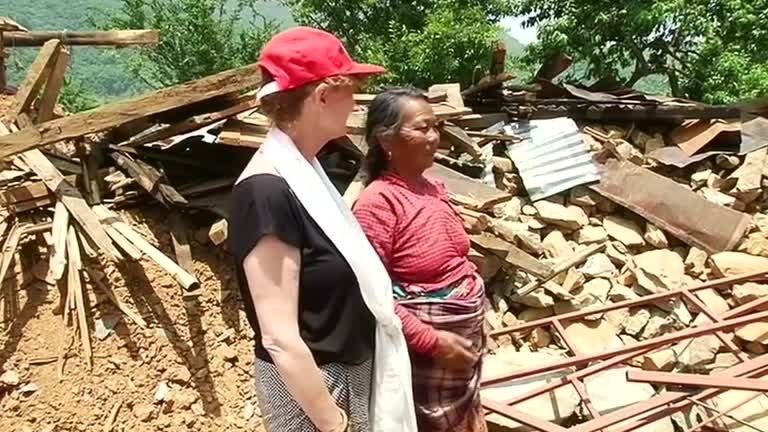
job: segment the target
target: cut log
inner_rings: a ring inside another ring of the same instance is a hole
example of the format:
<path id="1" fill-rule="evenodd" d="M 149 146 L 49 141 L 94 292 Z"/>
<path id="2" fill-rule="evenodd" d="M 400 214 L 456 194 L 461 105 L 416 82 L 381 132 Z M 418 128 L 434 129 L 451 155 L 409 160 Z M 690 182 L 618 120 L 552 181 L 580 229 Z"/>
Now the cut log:
<path id="1" fill-rule="evenodd" d="M 68 46 L 108 46 L 121 47 L 151 45 L 159 44 L 159 30 L 119 30 L 117 31 L 44 31 L 22 32 L 10 32 L 4 33 L 3 45 L 7 47 L 33 47 L 40 46 L 50 40 L 57 39 L 63 41 Z"/>
<path id="2" fill-rule="evenodd" d="M 61 47 L 61 42 L 58 40 L 52 40 L 45 43 L 27 72 L 26 78 L 19 88 L 11 106 L 5 111 L 4 120 L 14 120 L 22 113 L 28 111 L 41 89 L 58 57 Z M 4 42 L 7 38 L 9 34 L 5 34 Z"/>
<path id="3" fill-rule="evenodd" d="M 46 83 L 38 107 L 37 122 L 40 123 L 53 119 L 54 115 L 54 110 L 61 90 L 63 86 L 66 72 L 70 59 L 70 54 L 68 50 L 62 49 L 58 56 L 56 62 L 53 66 Z"/>
<path id="4" fill-rule="evenodd" d="M 15 133 L 0 137 L 0 158 L 6 158 L 11 155 L 41 146 L 67 139 L 81 137 L 87 134 L 99 132 L 126 124 L 132 121 L 219 96 L 236 92 L 258 84 L 262 81 L 259 66 L 254 64 L 153 92 L 128 101 L 114 103 L 92 110 L 25 128 Z"/>
<path id="5" fill-rule="evenodd" d="M 182 268 L 179 265 L 150 243 L 126 223 L 122 221 L 119 217 L 104 206 L 94 206 L 94 210 L 105 222 L 110 223 L 127 239 L 135 246 L 160 266 L 174 278 L 185 290 L 190 291 L 196 289 L 199 285 L 197 279 Z"/>
<path id="6" fill-rule="evenodd" d="M 542 278 L 549 276 L 552 270 L 550 266 L 543 263 L 516 246 L 487 233 L 470 236 L 472 244 L 479 248 L 492 253 L 504 260 L 507 265 L 520 269 L 537 277 Z"/>

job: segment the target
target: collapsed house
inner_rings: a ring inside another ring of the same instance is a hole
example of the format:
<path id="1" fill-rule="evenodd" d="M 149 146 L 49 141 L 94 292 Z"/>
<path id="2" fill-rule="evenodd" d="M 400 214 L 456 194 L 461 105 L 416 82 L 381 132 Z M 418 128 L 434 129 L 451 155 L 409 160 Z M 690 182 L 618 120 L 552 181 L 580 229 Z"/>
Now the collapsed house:
<path id="1" fill-rule="evenodd" d="M 488 353 L 481 390 L 490 425 L 498 430 L 591 431 L 753 430 L 768 427 L 765 375 L 768 368 L 768 119 L 749 106 L 710 106 L 686 100 L 648 95 L 600 81 L 588 88 L 553 82 L 571 64 L 566 57 L 557 57 L 540 69 L 535 82 L 524 86 L 508 85 L 497 47 L 490 75 L 466 90 L 454 83 L 430 86 L 427 96 L 443 126 L 441 145 L 429 174 L 443 181 L 472 241 L 472 256 L 487 284 Z M 184 233 L 172 233 L 174 256 L 168 256 L 115 211 L 154 200 L 155 204 L 186 215 L 206 215 L 210 241 L 225 248 L 228 195 L 236 177 L 265 138 L 271 122 L 259 112 L 252 90 L 261 82 L 258 67 L 251 65 L 73 115 L 57 112 L 56 101 L 67 66 L 68 51 L 50 34 L 23 82 L 2 112 L 0 139 L 3 250 L 0 279 L 22 262 L 15 254 L 23 242 L 45 256 L 47 268 L 41 277 L 62 288 L 62 312 L 77 330 L 80 354 L 91 362 L 90 313 L 82 291 L 94 286 L 109 292 L 97 267 L 101 261 L 152 259 L 180 285 L 179 296 L 193 297 L 201 293 Z M 350 206 L 365 185 L 365 113 L 373 95 L 355 95 L 358 106 L 348 121 L 348 135 L 327 145 L 318 158 Z M 110 295 L 117 308 L 139 327 L 147 324 L 131 306 Z M 11 312 L 18 285 L 4 282 L 1 300 Z M 67 352 L 55 359 L 62 374 Z"/>

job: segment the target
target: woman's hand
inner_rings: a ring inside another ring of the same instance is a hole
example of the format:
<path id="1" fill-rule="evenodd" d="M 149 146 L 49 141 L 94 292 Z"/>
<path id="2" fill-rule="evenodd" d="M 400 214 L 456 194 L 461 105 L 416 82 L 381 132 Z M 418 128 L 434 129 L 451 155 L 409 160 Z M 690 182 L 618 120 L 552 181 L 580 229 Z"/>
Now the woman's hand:
<path id="1" fill-rule="evenodd" d="M 346 413 L 343 409 L 339 409 L 338 413 L 339 419 L 332 428 L 326 429 L 329 432 L 347 432 L 349 429 L 349 421 L 348 417 Z"/>
<path id="2" fill-rule="evenodd" d="M 436 362 L 447 369 L 457 369 L 462 370 L 472 368 L 478 360 L 478 355 L 473 350 L 472 342 L 464 337 L 448 331 L 437 330 L 438 339 L 435 358 Z"/>

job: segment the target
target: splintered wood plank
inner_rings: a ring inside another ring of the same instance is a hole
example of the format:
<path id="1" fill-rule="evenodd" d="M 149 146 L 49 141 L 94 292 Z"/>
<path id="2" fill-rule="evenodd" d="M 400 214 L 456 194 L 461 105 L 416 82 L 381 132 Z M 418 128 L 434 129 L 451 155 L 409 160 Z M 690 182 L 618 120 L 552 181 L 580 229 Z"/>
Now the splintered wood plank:
<path id="1" fill-rule="evenodd" d="M 110 216 L 104 217 L 96 212 L 108 235 L 129 258 L 133 261 L 138 261 L 143 255 L 142 251 L 137 248 L 137 247 L 121 234 L 121 232 L 114 227 L 113 224 L 116 220 Z"/>
<path id="2" fill-rule="evenodd" d="M 203 128 L 256 107 L 258 103 L 255 96 L 251 94 L 247 94 L 235 100 L 233 105 L 220 111 L 198 115 L 184 121 L 166 126 L 148 133 L 135 137 L 120 145 L 124 145 L 134 147 L 154 142 L 160 141 Z"/>
<path id="3" fill-rule="evenodd" d="M 8 120 L 15 119 L 21 113 L 28 111 L 43 85 L 48 76 L 53 65 L 56 61 L 61 48 L 61 42 L 58 40 L 52 40 L 44 44 L 37 57 L 30 67 L 24 81 L 20 87 L 11 105 L 7 110 L 4 118 Z"/>
<path id="4" fill-rule="evenodd" d="M 0 261 L 0 281 L 3 281 L 12 261 L 21 238 L 22 232 L 18 222 L 15 221 L 2 248 L 2 258 Z"/>
<path id="5" fill-rule="evenodd" d="M 69 213 L 64 205 L 61 201 L 57 201 L 54 212 L 52 233 L 53 239 L 52 250 L 50 254 L 49 269 L 49 274 L 53 279 L 57 281 L 61 279 L 66 268 L 67 259 L 66 258 L 66 242 L 69 224 Z"/>
<path id="6" fill-rule="evenodd" d="M 480 159 L 482 155 L 482 151 L 474 139 L 458 126 L 448 123 L 442 127 L 441 131 L 445 138 L 460 149 L 466 152 L 476 160 Z"/>
<path id="7" fill-rule="evenodd" d="M 39 103 L 37 118 L 38 123 L 44 122 L 52 119 L 54 115 L 54 109 L 64 82 L 66 72 L 70 59 L 70 54 L 68 50 L 62 48 L 48 78 Z"/>
<path id="8" fill-rule="evenodd" d="M 44 155 L 36 149 L 25 153 L 21 156 L 24 161 L 46 184 L 50 190 L 54 192 L 67 208 L 73 217 L 110 261 L 123 257 L 115 247 L 99 221 L 98 217 L 94 214 L 77 188 L 71 185 Z"/>
<path id="9" fill-rule="evenodd" d="M 171 237 L 177 261 L 181 267 L 191 274 L 195 274 L 194 262 L 192 258 L 191 249 L 188 240 L 187 232 L 179 213 L 174 213 L 171 218 Z"/>
<path id="10" fill-rule="evenodd" d="M 77 237 L 74 226 L 68 227 L 67 242 L 68 264 L 68 289 L 72 291 L 76 306 L 76 310 L 81 341 L 86 358 L 89 370 L 93 368 L 93 354 L 90 339 L 90 335 L 87 318 L 87 306 L 84 299 L 84 295 L 80 272 L 82 268 L 82 264 Z"/>
<path id="11" fill-rule="evenodd" d="M 47 41 L 58 39 L 65 41 L 67 46 L 105 46 L 122 47 L 152 45 L 159 43 L 160 36 L 158 30 L 144 29 L 140 30 L 85 31 L 47 31 L 13 32 L 4 33 L 5 38 L 4 45 L 8 47 L 33 47 L 42 45 Z"/>
<path id="12" fill-rule="evenodd" d="M 162 268 L 182 286 L 185 290 L 190 291 L 196 289 L 199 285 L 196 278 L 181 267 L 134 230 L 117 215 L 102 205 L 94 206 L 94 211 L 107 223 L 109 223 L 134 245 Z"/>
<path id="13" fill-rule="evenodd" d="M 497 204 L 505 202 L 511 199 L 511 195 L 495 188 L 487 185 L 476 179 L 471 178 L 439 164 L 435 164 L 426 171 L 426 175 L 436 178 L 445 183 L 449 193 L 457 197 L 459 201 L 466 203 L 467 201 L 475 203 L 471 206 L 473 210 L 484 210 L 492 207 Z"/>
<path id="14" fill-rule="evenodd" d="M 458 108 L 463 108 L 465 107 L 459 83 L 448 83 L 446 84 L 436 84 L 429 87 L 429 93 L 434 93 L 445 92 L 447 96 L 447 102 L 454 106 Z"/>
<path id="15" fill-rule="evenodd" d="M 259 84 L 261 80 L 260 68 L 257 64 L 247 66 L 160 90 L 126 101 L 109 104 L 93 110 L 87 111 L 25 128 L 15 133 L 0 137 L 0 159 L 27 150 L 67 139 L 71 139 L 117 127 L 142 118 L 223 95 L 237 92 Z"/>
<path id="16" fill-rule="evenodd" d="M 552 268 L 514 245 L 487 233 L 470 236 L 472 244 L 478 247 L 494 254 L 505 261 L 506 264 L 521 269 L 530 274 L 540 278 L 545 278 L 551 274 Z"/>

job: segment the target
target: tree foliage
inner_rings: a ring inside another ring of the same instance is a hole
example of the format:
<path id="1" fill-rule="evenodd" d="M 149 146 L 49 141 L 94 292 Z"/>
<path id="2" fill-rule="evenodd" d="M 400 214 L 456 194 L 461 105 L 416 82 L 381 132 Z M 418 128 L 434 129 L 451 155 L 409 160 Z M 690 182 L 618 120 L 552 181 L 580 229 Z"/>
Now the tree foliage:
<path id="1" fill-rule="evenodd" d="M 299 23 L 325 29 L 343 39 L 349 51 L 357 60 L 385 65 L 389 72 L 378 81 L 389 84 L 410 84 L 424 87 L 435 82 L 458 81 L 468 85 L 471 81 L 477 67 L 488 69 L 490 44 L 498 37 L 499 29 L 498 22 L 511 11 L 506 1 L 496 0 L 430 0 L 418 2 L 399 0 L 384 1 L 372 0 L 284 0 Z"/>
<path id="2" fill-rule="evenodd" d="M 528 25 L 538 25 L 539 41 L 531 45 L 523 60 L 531 65 L 540 63 L 546 58 L 560 51 L 587 65 L 582 69 L 586 79 L 615 78 L 632 87 L 646 76 L 661 74 L 667 77 L 671 91 L 675 95 L 717 103 L 764 94 L 768 88 L 768 49 L 768 0 L 652 0 L 642 1 L 620 0 L 512 0 L 515 15 L 529 16 Z"/>
<path id="3" fill-rule="evenodd" d="M 120 10 L 95 16 L 94 20 L 100 28 L 142 29 L 146 28 L 159 29 L 162 41 L 156 46 L 144 48 L 131 58 L 130 68 L 133 73 L 145 82 L 154 87 L 167 86 L 191 80 L 255 62 L 262 46 L 278 29 L 277 23 L 258 12 L 258 0 L 123 0 Z"/>
<path id="4" fill-rule="evenodd" d="M 64 84 L 59 95 L 58 103 L 68 112 L 72 113 L 84 111 L 96 108 L 99 104 L 99 100 L 95 93 L 84 85 L 83 81 L 75 77 L 69 76 L 65 76 Z"/>

